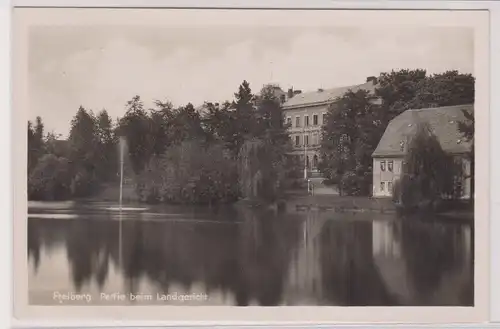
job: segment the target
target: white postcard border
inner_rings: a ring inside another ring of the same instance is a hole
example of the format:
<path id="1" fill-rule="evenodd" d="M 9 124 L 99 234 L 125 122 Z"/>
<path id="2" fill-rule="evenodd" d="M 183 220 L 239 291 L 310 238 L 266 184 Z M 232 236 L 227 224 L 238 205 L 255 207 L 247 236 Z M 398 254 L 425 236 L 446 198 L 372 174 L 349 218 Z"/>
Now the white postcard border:
<path id="1" fill-rule="evenodd" d="M 14 259 L 16 274 L 15 288 L 16 316 L 51 320 L 77 320 L 82 326 L 82 320 L 90 318 L 112 321 L 108 324 L 117 324 L 114 320 L 141 320 L 148 319 L 156 323 L 183 324 L 254 324 L 255 320 L 269 324 L 301 323 L 306 324 L 331 323 L 365 323 L 369 322 L 408 323 L 482 322 L 488 319 L 489 296 L 489 232 L 488 228 L 489 210 L 489 156 L 489 75 L 488 60 L 489 46 L 488 27 L 483 13 L 451 12 L 413 12 L 409 13 L 395 12 L 343 12 L 341 19 L 333 20 L 324 12 L 320 15 L 327 25 L 327 18 L 339 25 L 348 23 L 365 15 L 383 15 L 387 23 L 389 18 L 396 24 L 431 22 L 435 25 L 444 26 L 464 25 L 472 21 L 477 31 L 475 41 L 476 55 L 476 121 L 481 128 L 476 130 L 477 150 L 477 196 L 476 219 L 475 274 L 476 308 L 450 307 L 420 307 L 416 308 L 374 307 L 289 307 L 285 308 L 199 307 L 127 307 L 27 306 L 27 288 L 26 233 L 26 203 L 24 183 L 14 185 Z M 42 20 L 36 13 L 39 9 L 22 9 L 25 14 L 14 14 L 14 60 L 13 73 L 14 109 L 13 138 L 18 146 L 26 143 L 25 128 L 27 106 L 26 69 L 27 59 L 26 26 L 33 24 L 77 24 L 83 22 L 117 24 L 124 10 L 114 11 L 103 9 L 92 15 L 85 14 L 81 8 L 77 16 L 68 16 L 69 9 L 47 9 Z M 26 160 L 25 148 L 15 147 L 13 151 L 14 181 L 25 182 L 26 171 L 24 164 Z M 161 21 L 173 23 L 175 19 L 163 20 L 164 16 L 158 12 L 140 10 L 125 15 L 151 15 L 140 21 L 150 24 Z M 288 22 L 292 21 L 286 12 L 266 11 L 259 18 L 260 23 L 266 21 L 275 25 L 278 18 Z M 319 24 L 322 19 L 308 10 L 309 21 L 301 17 L 301 24 Z M 234 17 L 234 23 L 251 24 L 254 18 Z M 209 16 L 205 11 L 191 22 L 201 22 Z M 371 20 L 364 16 L 362 24 L 369 24 Z M 176 10 L 176 17 L 180 17 L 180 10 Z M 287 13 L 301 14 L 298 10 Z M 127 19 L 133 24 L 138 21 Z M 389 17 L 395 14 L 399 17 Z"/>

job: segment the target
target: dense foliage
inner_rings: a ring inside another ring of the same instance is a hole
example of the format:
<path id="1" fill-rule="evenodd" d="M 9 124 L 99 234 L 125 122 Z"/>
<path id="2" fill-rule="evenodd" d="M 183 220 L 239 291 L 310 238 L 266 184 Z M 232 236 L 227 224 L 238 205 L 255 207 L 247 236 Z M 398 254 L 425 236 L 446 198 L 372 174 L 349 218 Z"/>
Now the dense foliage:
<path id="1" fill-rule="evenodd" d="M 327 114 L 326 123 L 323 127 L 321 147 L 321 159 L 319 167 L 329 181 L 338 184 L 340 192 L 351 195 L 367 195 L 371 191 L 372 169 L 372 160 L 371 155 L 384 131 L 381 114 L 378 107 L 374 102 L 374 97 L 369 95 L 367 91 L 362 90 L 355 92 L 349 91 L 342 97 L 338 101 Z"/>
<path id="2" fill-rule="evenodd" d="M 204 105 L 205 115 L 191 104 L 175 108 L 168 102 L 156 101 L 155 108 L 146 110 L 140 96 L 135 96 L 127 103 L 125 115 L 113 122 L 104 110 L 97 115 L 80 107 L 71 123 L 71 130 L 63 153 L 55 152 L 54 144 L 61 142 L 48 135 L 44 137 L 42 121 L 38 120 L 36 126 L 28 123 L 29 167 L 30 199 L 58 199 L 95 196 L 103 185 L 117 184 L 119 168 L 118 149 L 118 140 L 123 137 L 126 141 L 125 170 L 128 181 L 135 185 L 139 199 L 145 202 L 207 204 L 236 201 L 239 197 L 254 198 L 267 202 L 273 201 L 281 194 L 283 173 L 293 170 L 286 156 L 289 145 L 289 137 L 285 126 L 280 103 L 273 93 L 272 87 L 266 87 L 257 95 L 253 94 L 248 83 L 244 81 L 240 86 L 233 102 L 226 102 L 222 105 L 209 103 Z M 45 180 L 36 179 L 47 166 L 45 162 L 39 165 L 38 160 L 42 154 L 50 154 L 52 161 L 58 163 L 67 158 L 67 175 L 62 177 L 66 190 L 54 192 L 53 184 L 45 186 Z M 264 178 L 257 193 L 246 193 L 245 185 L 253 183 L 247 179 L 249 172 L 258 172 Z M 258 141 L 257 152 L 247 152 L 254 141 Z M 252 167 L 241 166 L 249 157 L 251 157 Z"/>
<path id="3" fill-rule="evenodd" d="M 237 200 L 239 193 L 236 182 L 238 178 L 235 164 L 230 158 L 221 144 L 204 144 L 197 141 L 185 141 L 177 145 L 170 146 L 162 156 L 154 156 L 138 177 L 138 192 L 141 200 L 146 202 L 153 203 L 161 202 L 179 204 L 208 204 L 225 203 Z"/>
<path id="4" fill-rule="evenodd" d="M 429 126 L 423 123 L 417 123 L 416 132 L 409 142 L 407 152 L 403 162 L 403 169 L 400 181 L 396 183 L 393 192 L 394 200 L 406 209 L 433 209 L 437 207 L 439 202 L 446 196 L 452 196 L 456 193 L 453 182 L 456 172 L 462 166 L 457 166 L 454 162 L 453 158 L 444 152 L 439 142 L 430 129 Z"/>

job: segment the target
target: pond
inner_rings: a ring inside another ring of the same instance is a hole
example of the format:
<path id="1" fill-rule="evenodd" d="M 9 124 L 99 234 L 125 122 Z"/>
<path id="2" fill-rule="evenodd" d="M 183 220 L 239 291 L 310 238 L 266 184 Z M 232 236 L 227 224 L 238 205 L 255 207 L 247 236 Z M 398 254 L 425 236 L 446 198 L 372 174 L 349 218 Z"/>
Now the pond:
<path id="1" fill-rule="evenodd" d="M 472 306 L 474 291 L 473 247 L 474 235 L 473 224 L 453 220 L 398 218 L 394 214 L 311 212 L 290 211 L 281 213 L 238 207 L 215 209 L 180 207 L 150 207 L 117 211 L 113 203 L 30 203 L 28 218 L 29 303 L 35 305 L 51 305 L 65 303 L 80 305 L 210 305 L 261 306 L 310 305 L 341 306 L 418 306 L 451 305 Z"/>

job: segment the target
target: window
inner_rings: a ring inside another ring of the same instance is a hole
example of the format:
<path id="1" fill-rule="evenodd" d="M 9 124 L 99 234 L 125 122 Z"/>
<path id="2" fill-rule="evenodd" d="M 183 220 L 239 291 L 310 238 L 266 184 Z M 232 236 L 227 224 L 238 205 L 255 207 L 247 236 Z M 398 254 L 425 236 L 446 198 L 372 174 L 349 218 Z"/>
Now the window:
<path id="1" fill-rule="evenodd" d="M 326 113 L 323 113 L 322 116 L 322 124 L 326 124 Z"/>
<path id="2" fill-rule="evenodd" d="M 310 116 L 306 115 L 304 117 L 304 125 L 305 127 L 309 126 L 309 117 Z"/>
<path id="3" fill-rule="evenodd" d="M 280 96 L 281 102 L 282 103 L 284 103 L 286 100 L 286 96 L 287 95 L 283 94 Z"/>
<path id="4" fill-rule="evenodd" d="M 309 145 L 309 135 L 304 135 L 304 141 L 305 145 Z"/>
<path id="5" fill-rule="evenodd" d="M 318 134 L 316 133 L 314 133 L 312 137 L 312 143 L 313 145 L 317 145 L 318 143 Z"/>
<path id="6" fill-rule="evenodd" d="M 388 182 L 387 185 L 388 183 L 388 191 L 391 192 L 392 192 L 392 184 L 393 186 L 392 182 Z"/>
<path id="7" fill-rule="evenodd" d="M 380 164 L 381 171 L 385 171 L 386 169 L 386 163 L 385 161 L 381 161 Z"/>
<path id="8" fill-rule="evenodd" d="M 296 118 L 295 125 L 296 127 L 300 127 L 300 118 L 298 115 Z"/>
<path id="9" fill-rule="evenodd" d="M 393 172 L 393 161 L 388 161 L 388 171 Z"/>
<path id="10" fill-rule="evenodd" d="M 292 122 L 292 118 L 291 117 L 287 117 L 286 121 L 287 125 L 291 126 Z"/>
<path id="11" fill-rule="evenodd" d="M 295 146 L 299 146 L 300 144 L 300 136 L 295 136 Z"/>
<path id="12" fill-rule="evenodd" d="M 314 126 L 318 125 L 318 116 L 319 115 L 315 114 L 313 116 L 313 124 Z"/>
<path id="13" fill-rule="evenodd" d="M 383 191 L 385 190 L 385 182 L 381 182 L 380 185 L 380 190 Z"/>

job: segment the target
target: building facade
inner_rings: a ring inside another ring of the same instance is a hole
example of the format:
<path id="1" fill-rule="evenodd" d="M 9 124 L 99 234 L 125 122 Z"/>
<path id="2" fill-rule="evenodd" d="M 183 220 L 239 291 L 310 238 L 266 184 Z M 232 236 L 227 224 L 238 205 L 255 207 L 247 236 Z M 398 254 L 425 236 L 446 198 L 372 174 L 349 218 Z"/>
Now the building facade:
<path id="1" fill-rule="evenodd" d="M 366 83 L 358 85 L 329 89 L 319 89 L 316 91 L 303 93 L 302 91 L 298 90 L 289 89 L 285 96 L 285 100 L 282 105 L 285 121 L 288 125 L 293 147 L 292 155 L 298 156 L 308 172 L 314 173 L 318 171 L 319 156 L 319 151 L 321 140 L 321 129 L 325 121 L 329 107 L 340 97 L 350 90 L 354 92 L 361 89 L 373 92 L 375 88 L 375 81 L 369 78 Z"/>
<path id="2" fill-rule="evenodd" d="M 455 178 L 456 188 L 460 190 L 461 198 L 467 199 L 471 197 L 470 160 L 469 156 L 472 146 L 470 142 L 465 141 L 458 129 L 458 122 L 464 121 L 463 110 L 473 112 L 474 105 L 453 106 L 414 110 L 408 110 L 399 115 L 390 122 L 376 149 L 373 154 L 373 197 L 391 197 L 393 193 L 393 187 L 396 181 L 400 179 L 403 172 L 403 160 L 408 150 L 408 143 L 411 137 L 415 134 L 418 123 L 427 123 L 445 152 L 453 156 L 455 162 L 462 167 L 461 176 Z"/>

